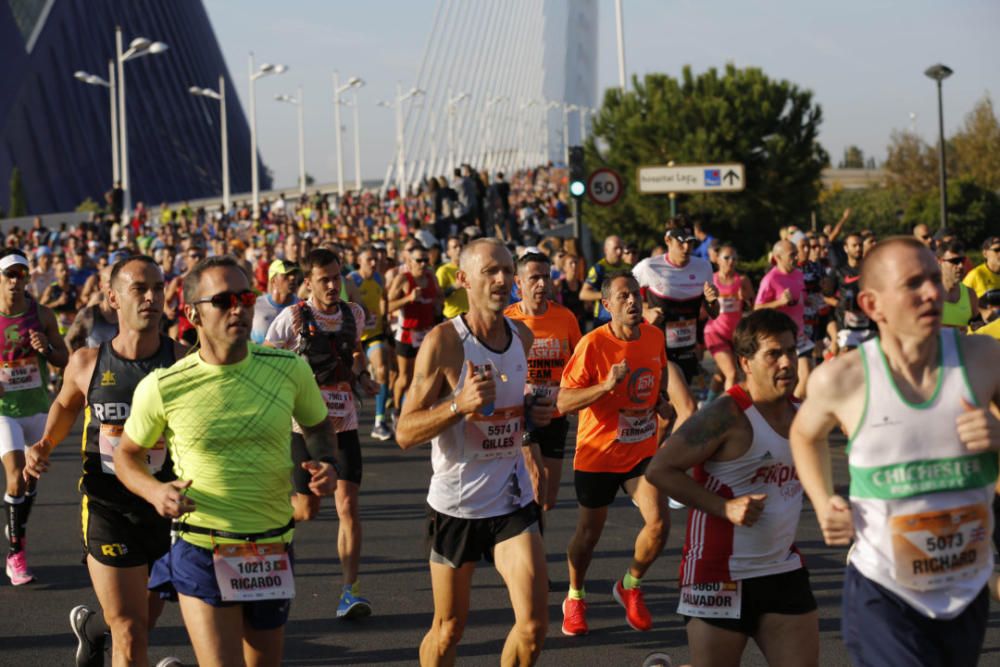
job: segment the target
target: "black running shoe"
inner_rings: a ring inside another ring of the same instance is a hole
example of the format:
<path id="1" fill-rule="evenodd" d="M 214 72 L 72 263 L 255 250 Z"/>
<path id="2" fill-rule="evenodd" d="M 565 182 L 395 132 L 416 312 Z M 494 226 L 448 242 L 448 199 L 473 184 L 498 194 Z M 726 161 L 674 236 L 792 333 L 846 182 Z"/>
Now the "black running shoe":
<path id="1" fill-rule="evenodd" d="M 84 605 L 78 605 L 71 610 L 69 617 L 72 630 L 78 641 L 75 657 L 75 663 L 77 667 L 104 667 L 105 647 L 107 635 L 103 635 L 99 641 L 93 642 L 87 637 L 86 624 L 98 613 Z"/>

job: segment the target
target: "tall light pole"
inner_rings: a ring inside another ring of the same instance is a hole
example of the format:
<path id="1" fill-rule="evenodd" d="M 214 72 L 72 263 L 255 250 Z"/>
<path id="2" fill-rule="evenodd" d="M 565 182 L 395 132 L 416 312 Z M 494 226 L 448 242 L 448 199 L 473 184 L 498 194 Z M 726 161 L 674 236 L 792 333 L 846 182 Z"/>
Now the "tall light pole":
<path id="1" fill-rule="evenodd" d="M 936 81 L 937 85 L 939 116 L 939 177 L 940 199 L 940 222 L 942 230 L 947 227 L 947 201 L 946 182 L 947 182 L 945 157 L 945 141 L 943 115 L 942 82 L 952 74 L 953 70 L 946 66 L 939 63 L 928 68 L 925 72 L 926 76 Z"/>
<path id="2" fill-rule="evenodd" d="M 348 90 L 360 87 L 364 85 L 364 81 L 356 76 L 350 77 L 346 84 L 340 86 L 339 79 L 339 72 L 333 71 L 333 91 L 334 101 L 336 147 L 337 161 L 338 195 L 341 199 L 344 195 L 343 172 L 343 163 L 340 110 L 340 95 Z"/>
<path id="3" fill-rule="evenodd" d="M 362 187 L 361 162 L 360 133 L 359 108 L 357 93 L 355 89 L 352 93 L 354 140 L 354 151 L 355 189 L 360 194 Z"/>
<path id="4" fill-rule="evenodd" d="M 551 133 L 549 125 L 549 121 L 551 110 L 560 108 L 561 104 L 556 101 L 549 101 L 544 108 L 544 146 L 545 154 L 543 163 L 547 164 L 551 159 L 551 149 L 550 145 L 551 137 Z"/>
<path id="5" fill-rule="evenodd" d="M 624 39 L 623 12 L 622 4 L 623 0 L 615 0 L 616 23 L 618 62 L 618 68 L 620 89 L 624 93 L 626 89 L 626 71 L 625 62 Z"/>
<path id="6" fill-rule="evenodd" d="M 127 141 L 127 119 L 124 71 L 123 66 L 126 61 L 149 55 L 153 55 L 165 52 L 169 48 L 164 42 L 152 41 L 144 37 L 136 37 L 131 41 L 127 50 L 123 49 L 122 31 L 120 26 L 115 26 L 119 121 L 121 160 L 120 164 L 121 176 L 121 187 L 124 193 L 122 218 L 127 218 L 131 208 L 131 196 Z"/>
<path id="7" fill-rule="evenodd" d="M 267 75 L 284 73 L 288 69 L 285 65 L 263 64 L 255 71 L 253 52 L 249 56 L 249 81 L 251 148 L 251 178 L 253 211 L 252 216 L 255 221 L 260 218 L 258 166 L 257 155 L 255 85 L 256 80 Z"/>
<path id="8" fill-rule="evenodd" d="M 593 111 L 588 107 L 581 105 L 578 108 L 579 113 L 580 139 L 582 145 L 587 139 L 586 117 Z"/>
<path id="9" fill-rule="evenodd" d="M 464 91 L 453 97 L 449 91 L 446 106 L 447 138 L 448 146 L 448 166 L 446 172 L 450 176 L 455 167 L 454 124 L 454 117 L 457 111 L 457 105 L 466 100 L 470 99 L 470 94 Z"/>
<path id="10" fill-rule="evenodd" d="M 405 198 L 407 191 L 407 186 L 405 170 L 404 139 L 404 126 L 402 112 L 402 104 L 407 100 L 417 96 L 426 94 L 424 90 L 414 87 L 404 94 L 400 84 L 397 84 L 395 101 L 393 103 L 381 101 L 376 105 L 388 108 L 394 108 L 396 123 L 396 138 L 397 148 L 396 152 L 397 166 L 397 187 L 400 192 L 400 196 Z"/>
<path id="11" fill-rule="evenodd" d="M 220 102 L 221 161 L 222 194 L 224 211 L 228 212 L 230 208 L 230 182 L 228 148 L 227 117 L 225 94 L 225 81 L 224 76 L 220 74 L 218 91 L 208 88 L 202 88 L 195 86 L 189 87 L 189 94 L 212 99 Z"/>
<path id="12" fill-rule="evenodd" d="M 275 96 L 275 100 L 293 105 L 297 107 L 298 125 L 299 162 L 299 188 L 300 194 L 305 194 L 306 190 L 306 186 L 304 152 L 304 115 L 303 90 L 300 85 L 297 90 L 297 97 L 285 95 L 279 95 Z"/>
<path id="13" fill-rule="evenodd" d="M 98 85 L 109 89 L 110 109 L 110 122 L 111 136 L 113 183 L 117 184 L 120 180 L 120 167 L 119 134 L 117 118 L 116 80 L 114 60 L 108 60 L 108 81 L 96 75 L 81 71 L 74 72 L 74 78 L 90 85 Z"/>

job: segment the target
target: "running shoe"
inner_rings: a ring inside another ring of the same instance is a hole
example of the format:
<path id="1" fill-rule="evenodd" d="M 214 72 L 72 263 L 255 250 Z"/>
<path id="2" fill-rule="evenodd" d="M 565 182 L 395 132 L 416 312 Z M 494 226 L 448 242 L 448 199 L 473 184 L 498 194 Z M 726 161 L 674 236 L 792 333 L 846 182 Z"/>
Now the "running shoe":
<path id="1" fill-rule="evenodd" d="M 668 498 L 668 503 L 669 509 L 674 510 L 678 510 L 685 509 L 687 506 L 672 498 Z"/>
<path id="2" fill-rule="evenodd" d="M 22 549 L 16 553 L 8 555 L 6 562 L 6 575 L 10 578 L 12 585 L 18 586 L 30 583 L 34 580 L 34 576 L 28 568 L 22 541 Z"/>
<path id="3" fill-rule="evenodd" d="M 156 667 L 184 667 L 182 662 L 178 658 L 171 656 L 169 656 L 162 659 L 156 663 Z"/>
<path id="4" fill-rule="evenodd" d="M 562 609 L 564 617 L 562 625 L 562 634 L 569 636 L 573 636 L 587 634 L 589 630 L 586 619 L 586 613 L 587 605 L 585 599 L 574 599 L 567 597 L 562 604 Z"/>
<path id="5" fill-rule="evenodd" d="M 652 627 L 652 618 L 644 602 L 641 588 L 625 589 L 620 579 L 614 583 L 613 592 L 614 599 L 625 608 L 627 622 L 635 631 L 649 631 Z"/>
<path id="6" fill-rule="evenodd" d="M 366 599 L 359 596 L 355 596 L 349 591 L 345 590 L 340 599 L 336 614 L 337 618 L 362 618 L 372 615 L 372 608 L 370 602 Z"/>
<path id="7" fill-rule="evenodd" d="M 387 441 L 393 437 L 393 431 L 383 422 L 379 422 L 374 427 L 371 433 L 372 438 L 382 441 Z"/>
<path id="8" fill-rule="evenodd" d="M 77 667 L 103 667 L 107 634 L 103 634 L 99 641 L 93 642 L 87 637 L 86 626 L 89 620 L 98 613 L 84 605 L 78 605 L 71 610 L 69 617 L 72 630 L 77 639 L 78 644 L 75 656 L 75 663 Z"/>

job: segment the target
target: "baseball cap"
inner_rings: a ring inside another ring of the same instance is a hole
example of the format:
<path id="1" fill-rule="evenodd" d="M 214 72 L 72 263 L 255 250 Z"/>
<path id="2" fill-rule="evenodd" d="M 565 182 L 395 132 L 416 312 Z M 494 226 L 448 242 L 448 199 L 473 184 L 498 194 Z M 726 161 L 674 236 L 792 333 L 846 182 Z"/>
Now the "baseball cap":
<path id="1" fill-rule="evenodd" d="M 9 254 L 0 259 L 0 272 L 6 271 L 13 266 L 23 266 L 26 270 L 30 268 L 26 258 L 18 254 Z"/>
<path id="2" fill-rule="evenodd" d="M 276 259 L 270 265 L 268 271 L 268 280 L 277 275 L 282 275 L 294 272 L 299 271 L 300 267 L 297 263 Z"/>

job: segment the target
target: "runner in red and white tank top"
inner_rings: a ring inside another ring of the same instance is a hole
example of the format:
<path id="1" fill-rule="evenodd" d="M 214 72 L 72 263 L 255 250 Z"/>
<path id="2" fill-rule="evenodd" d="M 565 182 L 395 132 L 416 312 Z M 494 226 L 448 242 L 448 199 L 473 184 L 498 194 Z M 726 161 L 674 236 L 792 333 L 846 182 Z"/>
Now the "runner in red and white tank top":
<path id="1" fill-rule="evenodd" d="M 393 386 L 394 410 L 397 415 L 405 393 L 412 379 L 414 364 L 418 349 L 426 334 L 432 329 L 443 304 L 443 294 L 429 265 L 429 252 L 419 241 L 411 239 L 405 247 L 405 264 L 392 280 L 388 292 L 388 313 L 397 313 L 395 332 L 398 374 Z"/>
<path id="2" fill-rule="evenodd" d="M 679 613 L 686 618 L 692 664 L 738 664 L 747 640 L 752 636 L 764 650 L 770 664 L 818 664 L 818 615 L 803 560 L 793 543 L 802 505 L 802 492 L 787 438 L 796 410 L 792 395 L 797 382 L 797 326 L 788 316 L 774 309 L 754 311 L 738 323 L 732 339 L 745 380 L 686 421 L 664 444 L 646 470 L 647 481 L 691 508 L 681 563 Z"/>
<path id="3" fill-rule="evenodd" d="M 713 283 L 719 294 L 719 314 L 716 318 L 708 320 L 704 329 L 704 340 L 706 348 L 713 356 L 718 370 L 712 380 L 709 401 L 723 389 L 728 390 L 736 383 L 738 372 L 732 344 L 732 336 L 745 311 L 747 303 L 753 303 L 755 295 L 750 279 L 735 272 L 736 263 L 738 259 L 736 249 L 730 245 L 722 245 L 718 253 L 719 270 L 713 276 Z"/>

